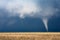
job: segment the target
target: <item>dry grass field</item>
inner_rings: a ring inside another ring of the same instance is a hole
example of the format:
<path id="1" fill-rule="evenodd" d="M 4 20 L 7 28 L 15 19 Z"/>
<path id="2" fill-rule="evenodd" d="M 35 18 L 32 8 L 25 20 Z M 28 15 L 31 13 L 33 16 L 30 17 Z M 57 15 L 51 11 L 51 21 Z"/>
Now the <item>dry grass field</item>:
<path id="1" fill-rule="evenodd" d="M 24 33 L 0 33 L 0 40 L 60 40 L 60 33 L 36 33 L 38 32 L 34 33 L 26 33 L 22 32 Z"/>

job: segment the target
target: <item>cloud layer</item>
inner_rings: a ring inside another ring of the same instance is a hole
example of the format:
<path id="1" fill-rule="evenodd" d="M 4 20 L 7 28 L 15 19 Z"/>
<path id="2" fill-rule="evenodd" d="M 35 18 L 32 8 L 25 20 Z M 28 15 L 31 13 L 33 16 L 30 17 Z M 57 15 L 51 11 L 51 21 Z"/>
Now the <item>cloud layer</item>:
<path id="1" fill-rule="evenodd" d="M 54 2 L 56 1 L 52 0 L 54 1 L 50 0 L 44 0 L 46 1 L 42 0 L 0 0 L 0 7 L 4 9 L 9 12 L 9 15 L 16 16 L 17 13 L 21 18 L 23 18 L 27 15 L 35 17 L 39 17 L 46 18 L 50 17 L 55 14 L 56 10 L 56 8 L 54 8 Z"/>

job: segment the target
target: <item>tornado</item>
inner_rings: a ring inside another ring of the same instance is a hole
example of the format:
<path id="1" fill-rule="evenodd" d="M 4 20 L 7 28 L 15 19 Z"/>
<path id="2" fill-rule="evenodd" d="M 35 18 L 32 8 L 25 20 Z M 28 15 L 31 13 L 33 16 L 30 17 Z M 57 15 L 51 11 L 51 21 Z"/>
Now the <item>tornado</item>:
<path id="1" fill-rule="evenodd" d="M 48 19 L 42 19 L 43 22 L 47 31 L 48 31 Z"/>

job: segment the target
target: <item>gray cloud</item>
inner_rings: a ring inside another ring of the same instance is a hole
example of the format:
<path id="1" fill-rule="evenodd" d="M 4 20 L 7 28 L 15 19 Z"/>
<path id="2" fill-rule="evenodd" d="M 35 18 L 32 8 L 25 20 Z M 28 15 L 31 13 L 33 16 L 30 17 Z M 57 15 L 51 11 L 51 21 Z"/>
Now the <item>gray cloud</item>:
<path id="1" fill-rule="evenodd" d="M 50 17 L 54 15 L 56 11 L 56 8 L 54 8 L 55 6 L 55 2 L 57 1 L 53 0 L 34 0 L 36 1 L 32 0 L 8 0 L 10 1 L 7 0 L 3 1 L 5 0 L 0 0 L 0 7 L 1 7 L 8 11 L 10 16 L 13 15 L 11 16 L 16 16 L 16 14 L 19 14 L 21 18 L 22 16 L 22 18 L 26 16 L 24 15 L 27 15 L 35 17 L 35 16 L 38 17 Z M 59 4 L 59 3 L 58 2 L 58 4 Z"/>

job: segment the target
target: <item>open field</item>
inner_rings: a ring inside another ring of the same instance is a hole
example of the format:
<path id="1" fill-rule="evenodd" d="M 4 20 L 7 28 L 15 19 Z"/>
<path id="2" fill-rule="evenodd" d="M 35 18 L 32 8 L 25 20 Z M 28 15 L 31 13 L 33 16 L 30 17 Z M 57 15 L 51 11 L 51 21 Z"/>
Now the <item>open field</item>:
<path id="1" fill-rule="evenodd" d="M 0 40 L 60 40 L 60 33 L 36 33 L 38 32 L 34 33 L 36 32 L 32 33 L 33 32 L 29 33 L 26 33 L 22 32 L 24 33 L 0 33 Z"/>

